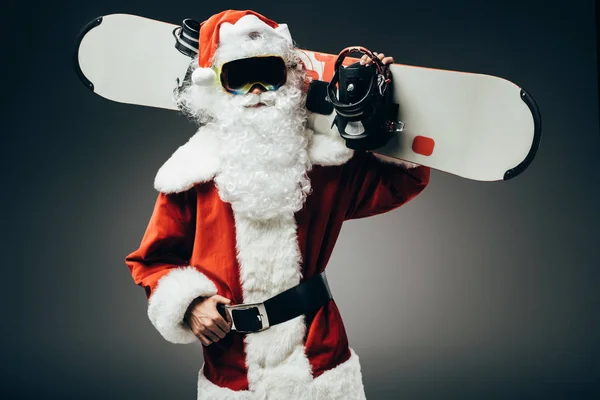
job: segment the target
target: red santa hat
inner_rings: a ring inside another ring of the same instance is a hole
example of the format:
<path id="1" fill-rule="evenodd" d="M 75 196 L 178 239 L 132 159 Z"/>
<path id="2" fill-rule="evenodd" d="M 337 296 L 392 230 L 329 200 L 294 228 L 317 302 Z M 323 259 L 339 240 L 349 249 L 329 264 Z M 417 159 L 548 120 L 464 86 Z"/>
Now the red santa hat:
<path id="1" fill-rule="evenodd" d="M 212 67 L 215 62 L 215 53 L 220 46 L 227 46 L 236 51 L 230 51 L 218 60 L 220 64 L 237 59 L 267 54 L 275 55 L 268 43 L 274 40 L 282 41 L 292 46 L 293 42 L 287 24 L 279 24 L 251 10 L 226 10 L 211 17 L 201 24 L 199 35 L 199 48 L 198 61 L 199 67 L 192 73 L 192 80 L 195 84 L 203 86 L 209 85 L 216 80 L 216 75 Z M 259 43 L 250 47 L 242 46 L 245 41 L 255 41 Z"/>

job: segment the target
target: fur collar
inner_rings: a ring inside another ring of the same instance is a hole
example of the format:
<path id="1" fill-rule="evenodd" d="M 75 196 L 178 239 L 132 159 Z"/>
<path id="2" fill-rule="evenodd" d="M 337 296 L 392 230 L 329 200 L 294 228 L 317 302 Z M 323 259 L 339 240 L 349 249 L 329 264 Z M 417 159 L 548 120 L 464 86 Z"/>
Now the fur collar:
<path id="1" fill-rule="evenodd" d="M 176 193 L 186 191 L 198 183 L 207 182 L 213 179 L 220 167 L 218 156 L 219 152 L 219 143 L 213 131 L 207 127 L 201 127 L 188 142 L 177 149 L 174 153 L 162 166 L 155 177 L 154 186 L 157 191 L 165 193 Z M 313 165 L 331 166 L 345 164 L 352 156 L 354 152 L 346 147 L 343 139 L 332 131 L 327 134 L 314 132 L 308 129 L 309 141 L 308 155 Z"/>

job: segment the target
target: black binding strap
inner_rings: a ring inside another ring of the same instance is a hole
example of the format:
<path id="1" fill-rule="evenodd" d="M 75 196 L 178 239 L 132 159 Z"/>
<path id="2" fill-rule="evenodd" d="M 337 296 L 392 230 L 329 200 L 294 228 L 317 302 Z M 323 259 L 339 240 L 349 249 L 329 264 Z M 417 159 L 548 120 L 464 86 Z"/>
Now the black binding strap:
<path id="1" fill-rule="evenodd" d="M 366 48 L 356 46 L 346 48 L 339 54 L 334 67 L 334 75 L 327 88 L 327 101 L 331 103 L 336 113 L 332 126 L 336 126 L 340 135 L 346 142 L 346 146 L 355 150 L 373 150 L 381 147 L 389 141 L 394 133 L 401 131 L 403 125 L 397 119 L 399 106 L 393 102 L 392 84 L 392 76 L 388 66 L 381 60 Z M 343 68 L 343 62 L 347 55 L 357 53 L 368 56 L 373 62 L 369 65 L 362 65 L 358 62 Z"/>
<path id="2" fill-rule="evenodd" d="M 199 49 L 199 33 L 201 25 L 197 20 L 189 19 L 184 19 L 181 26 L 175 28 L 172 32 L 175 39 L 175 48 L 181 53 L 193 59 L 198 55 Z M 193 70 L 189 67 L 181 83 L 178 77 L 177 80 L 177 84 L 174 90 L 176 96 L 183 88 L 185 82 L 190 82 Z"/>
<path id="3" fill-rule="evenodd" d="M 200 22 L 191 19 L 185 19 L 182 23 L 182 27 L 176 27 L 173 31 L 173 35 L 176 39 L 175 48 L 183 54 L 193 59 L 198 54 Z"/>
<path id="4" fill-rule="evenodd" d="M 328 82 L 318 80 L 314 80 L 310 82 L 307 94 L 306 102 L 306 106 L 307 110 L 312 112 L 317 113 L 324 115 L 330 115 L 334 110 L 333 106 L 327 99 L 327 92 Z"/>

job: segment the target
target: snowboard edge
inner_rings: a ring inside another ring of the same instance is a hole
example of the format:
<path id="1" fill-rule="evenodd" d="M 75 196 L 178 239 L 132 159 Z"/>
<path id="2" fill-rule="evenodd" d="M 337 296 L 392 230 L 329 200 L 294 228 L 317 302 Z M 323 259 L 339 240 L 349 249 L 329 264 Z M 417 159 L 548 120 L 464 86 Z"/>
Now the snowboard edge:
<path id="1" fill-rule="evenodd" d="M 103 15 L 94 19 L 84 26 L 80 32 L 76 40 L 74 53 L 73 56 L 73 61 L 75 69 L 77 75 L 84 85 L 93 92 L 94 90 L 94 84 L 86 77 L 81 68 L 79 61 L 79 51 L 81 43 L 86 34 L 91 30 L 101 24 L 103 20 Z"/>
<path id="2" fill-rule="evenodd" d="M 521 174 L 532 162 L 537 152 L 541 139 L 541 116 L 537 104 L 531 95 L 521 87 L 520 89 L 521 100 L 529 107 L 533 119 L 534 127 L 534 131 L 532 143 L 529 152 L 522 162 L 515 167 L 506 171 L 502 180 L 509 180 Z"/>

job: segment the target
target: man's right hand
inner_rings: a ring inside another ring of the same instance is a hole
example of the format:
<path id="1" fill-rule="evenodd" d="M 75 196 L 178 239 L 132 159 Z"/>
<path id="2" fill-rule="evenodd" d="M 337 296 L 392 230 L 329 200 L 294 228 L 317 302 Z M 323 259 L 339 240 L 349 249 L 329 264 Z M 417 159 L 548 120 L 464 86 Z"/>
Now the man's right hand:
<path id="1" fill-rule="evenodd" d="M 189 307 L 184 318 L 184 322 L 188 325 L 197 338 L 198 337 L 204 346 L 208 346 L 225 337 L 230 330 L 231 326 L 231 320 L 227 313 L 227 319 L 223 318 L 217 309 L 217 304 L 230 304 L 231 300 L 219 295 L 215 295 L 207 298 L 200 297 L 193 302 Z"/>

